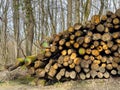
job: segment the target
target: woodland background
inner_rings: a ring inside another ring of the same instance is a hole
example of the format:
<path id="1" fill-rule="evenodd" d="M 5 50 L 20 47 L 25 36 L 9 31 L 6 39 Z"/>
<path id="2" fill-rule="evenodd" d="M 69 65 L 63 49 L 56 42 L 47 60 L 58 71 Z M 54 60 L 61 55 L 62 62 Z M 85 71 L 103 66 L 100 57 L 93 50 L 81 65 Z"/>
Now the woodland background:
<path id="1" fill-rule="evenodd" d="M 92 15 L 99 14 L 99 15 L 104 14 L 109 10 L 114 12 L 116 9 L 120 8 L 120 0 L 0 0 L 0 66 L 2 66 L 8 63 L 10 63 L 14 62 L 17 57 L 23 57 L 27 55 L 35 54 L 39 53 L 42 48 L 41 44 L 49 39 L 49 37 L 55 34 L 65 30 L 70 26 L 75 24 L 76 23 L 83 23 L 83 24 L 90 19 Z"/>

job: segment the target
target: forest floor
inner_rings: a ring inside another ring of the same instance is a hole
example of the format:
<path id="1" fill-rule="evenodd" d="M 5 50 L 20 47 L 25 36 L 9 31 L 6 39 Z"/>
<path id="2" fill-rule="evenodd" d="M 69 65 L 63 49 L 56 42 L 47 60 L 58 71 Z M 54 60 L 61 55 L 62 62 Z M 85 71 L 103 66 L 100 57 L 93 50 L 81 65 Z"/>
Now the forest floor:
<path id="1" fill-rule="evenodd" d="M 53 85 L 43 86 L 44 85 L 35 86 L 35 85 L 31 83 L 31 84 L 26 83 L 23 81 L 16 80 L 3 82 L 0 82 L 0 90 L 120 90 L 120 77 L 116 77 L 118 78 L 103 79 L 93 79 L 81 81 L 72 81 L 62 82 L 58 82 Z"/>

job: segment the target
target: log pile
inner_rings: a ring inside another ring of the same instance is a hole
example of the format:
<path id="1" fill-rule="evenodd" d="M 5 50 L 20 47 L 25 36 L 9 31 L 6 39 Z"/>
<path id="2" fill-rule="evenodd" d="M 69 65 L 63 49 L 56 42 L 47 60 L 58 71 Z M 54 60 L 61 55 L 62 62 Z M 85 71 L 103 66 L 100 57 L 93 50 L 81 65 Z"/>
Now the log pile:
<path id="1" fill-rule="evenodd" d="M 70 27 L 65 31 L 58 34 L 53 35 L 51 42 L 50 40 L 51 46 L 46 48 L 44 54 L 39 54 L 36 56 L 29 56 L 24 59 L 18 59 L 16 64 L 8 69 L 12 70 L 21 65 L 25 65 L 28 69 L 29 74 L 32 76 L 40 78 L 45 78 L 45 79 L 62 81 L 67 80 L 74 80 L 79 79 L 83 80 L 91 78 L 108 78 L 111 76 L 119 76 L 120 74 L 120 9 L 119 9 L 114 13 L 110 11 L 109 10 L 106 14 L 101 16 L 97 15 L 92 16 L 91 20 L 89 21 L 84 25 L 77 23 L 73 26 Z"/>

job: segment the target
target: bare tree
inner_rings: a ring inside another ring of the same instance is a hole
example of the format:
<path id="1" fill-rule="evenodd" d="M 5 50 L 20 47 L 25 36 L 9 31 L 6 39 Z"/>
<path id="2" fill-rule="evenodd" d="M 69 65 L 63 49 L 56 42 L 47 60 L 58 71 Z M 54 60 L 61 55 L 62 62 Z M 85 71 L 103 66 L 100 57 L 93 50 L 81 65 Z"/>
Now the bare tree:
<path id="1" fill-rule="evenodd" d="M 25 7 L 26 17 L 26 23 L 25 21 L 26 25 L 26 29 L 25 29 L 27 37 L 26 35 L 26 55 L 31 55 L 33 42 L 34 34 L 34 27 L 35 23 L 34 19 L 32 6 L 31 1 L 32 0 L 24 0 Z"/>
<path id="2" fill-rule="evenodd" d="M 7 41 L 7 26 L 8 22 L 7 17 L 7 13 L 9 6 L 9 2 L 10 1 L 6 2 L 3 0 L 1 1 L 2 5 L 2 9 L 3 11 L 1 20 L 2 24 L 1 31 L 1 45 L 2 49 L 1 47 L 2 51 L 1 49 L 2 55 L 1 54 L 2 60 L 1 58 L 2 62 L 3 65 L 6 64 L 6 63 L 8 59 L 8 54 Z"/>
<path id="3" fill-rule="evenodd" d="M 84 21 L 86 22 L 88 20 L 90 13 L 92 0 L 87 0 L 84 5 Z"/>
<path id="4" fill-rule="evenodd" d="M 67 27 L 71 26 L 72 22 L 72 0 L 67 0 Z"/>
<path id="5" fill-rule="evenodd" d="M 19 34 L 20 36 L 19 25 L 19 0 L 13 0 L 13 19 L 14 31 L 14 35 L 16 43 L 15 48 L 16 53 L 15 51 L 16 55 L 17 53 L 16 57 L 20 57 L 20 53 L 19 46 L 20 39 Z"/>
<path id="6" fill-rule="evenodd" d="M 103 12 L 104 8 L 104 0 L 100 0 L 101 6 L 100 7 L 99 14 L 100 16 Z"/>
<path id="7" fill-rule="evenodd" d="M 75 0 L 75 18 L 76 16 L 75 22 L 78 23 L 80 22 L 80 0 Z"/>

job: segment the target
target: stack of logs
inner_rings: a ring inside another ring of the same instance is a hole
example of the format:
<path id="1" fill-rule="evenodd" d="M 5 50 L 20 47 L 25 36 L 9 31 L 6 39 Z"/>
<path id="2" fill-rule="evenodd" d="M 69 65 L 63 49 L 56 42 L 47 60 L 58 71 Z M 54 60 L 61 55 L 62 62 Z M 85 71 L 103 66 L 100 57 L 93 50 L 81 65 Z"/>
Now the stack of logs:
<path id="1" fill-rule="evenodd" d="M 119 9 L 114 13 L 110 11 L 109 11 L 104 15 L 101 16 L 97 15 L 92 16 L 91 20 L 89 21 L 84 25 L 77 23 L 73 26 L 70 27 L 65 31 L 55 35 L 53 35 L 53 39 L 49 42 L 51 43 L 50 47 L 46 48 L 44 54 L 39 54 L 36 56 L 30 56 L 24 59 L 20 60 L 18 60 L 16 64 L 15 63 L 14 68 L 19 66 L 23 65 L 27 66 L 28 70 L 28 71 L 31 75 L 32 76 L 40 78 L 45 78 L 45 79 L 62 81 L 67 80 L 74 80 L 79 79 L 83 80 L 91 78 L 108 78 L 111 76 L 119 76 L 120 74 L 120 9 Z M 8 68 L 11 70 L 13 69 L 13 66 L 12 68 Z"/>

